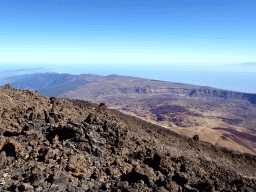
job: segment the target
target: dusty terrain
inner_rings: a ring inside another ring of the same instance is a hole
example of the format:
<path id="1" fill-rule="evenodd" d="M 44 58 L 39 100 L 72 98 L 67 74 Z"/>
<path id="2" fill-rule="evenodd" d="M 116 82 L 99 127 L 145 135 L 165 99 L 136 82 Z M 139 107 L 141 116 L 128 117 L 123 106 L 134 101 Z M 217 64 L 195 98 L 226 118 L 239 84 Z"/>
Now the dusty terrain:
<path id="1" fill-rule="evenodd" d="M 79 100 L 69 100 L 41 96 L 36 92 L 25 90 L 17 90 L 7 85 L 4 87 L 0 86 L 0 187 L 0 191 L 96 191 L 156 191 L 161 192 L 168 191 L 201 192 L 218 191 L 256 191 L 256 156 L 249 154 L 244 154 L 215 146 L 209 143 L 200 141 L 201 137 L 196 136 L 192 139 L 169 130 L 142 120 L 138 118 L 123 114 L 116 110 L 110 109 L 103 103 L 99 105 Z M 222 130 L 233 134 L 233 130 Z"/>
<path id="2" fill-rule="evenodd" d="M 212 88 L 210 87 L 203 87 L 192 85 L 160 81 L 124 76 L 113 75 L 100 78 L 94 82 L 79 86 L 74 91 L 67 91 L 57 96 L 61 98 L 81 99 L 97 103 L 105 102 L 109 108 L 116 109 L 124 113 L 135 116 L 147 121 L 167 128 L 178 133 L 191 137 L 196 134 L 203 140 L 219 146 L 225 147 L 247 153 L 256 154 L 256 112 L 255 95 Z"/>

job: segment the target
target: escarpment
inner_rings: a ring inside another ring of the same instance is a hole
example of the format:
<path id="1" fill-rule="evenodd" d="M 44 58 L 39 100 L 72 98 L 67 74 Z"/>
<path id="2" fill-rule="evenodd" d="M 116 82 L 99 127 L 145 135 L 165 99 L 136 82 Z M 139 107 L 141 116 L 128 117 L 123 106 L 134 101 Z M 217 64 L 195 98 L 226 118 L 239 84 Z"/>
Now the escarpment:
<path id="1" fill-rule="evenodd" d="M 123 114 L 115 110 L 110 110 L 103 102 L 99 105 L 79 100 L 68 100 L 53 97 L 49 98 L 27 90 L 18 90 L 8 86 L 0 87 L 0 191 L 108 191 L 182 191 L 186 192 L 197 191 L 256 191 L 256 165 L 255 156 L 217 147 L 209 143 L 200 141 L 200 136 L 193 139 L 180 135 L 169 130 L 134 117 Z"/>

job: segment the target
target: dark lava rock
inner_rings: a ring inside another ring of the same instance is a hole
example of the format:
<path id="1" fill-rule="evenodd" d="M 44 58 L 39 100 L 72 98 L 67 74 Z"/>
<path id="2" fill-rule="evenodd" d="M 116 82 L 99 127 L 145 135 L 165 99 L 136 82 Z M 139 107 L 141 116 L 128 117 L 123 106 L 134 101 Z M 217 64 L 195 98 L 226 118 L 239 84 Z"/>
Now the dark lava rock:
<path id="1" fill-rule="evenodd" d="M 193 138 L 194 141 L 199 141 L 199 136 L 198 135 L 194 135 Z"/>

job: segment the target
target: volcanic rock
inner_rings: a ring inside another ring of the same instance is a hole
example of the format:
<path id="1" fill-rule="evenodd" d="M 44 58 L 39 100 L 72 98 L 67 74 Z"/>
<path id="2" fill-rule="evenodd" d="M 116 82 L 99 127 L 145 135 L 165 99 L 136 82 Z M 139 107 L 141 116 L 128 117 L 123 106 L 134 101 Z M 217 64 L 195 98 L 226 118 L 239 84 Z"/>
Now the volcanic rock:
<path id="1" fill-rule="evenodd" d="M 125 115 L 115 110 L 108 109 L 104 104 L 97 105 L 85 101 L 60 99 L 52 97 L 48 98 L 27 90 L 18 90 L 8 86 L 0 87 L 0 187 L 0 191 L 110 191 L 182 191 L 187 192 L 196 191 L 256 191 L 256 160 L 255 156 L 214 146 L 209 143 L 200 141 L 196 138 L 196 142 L 189 138 L 131 116 Z"/>

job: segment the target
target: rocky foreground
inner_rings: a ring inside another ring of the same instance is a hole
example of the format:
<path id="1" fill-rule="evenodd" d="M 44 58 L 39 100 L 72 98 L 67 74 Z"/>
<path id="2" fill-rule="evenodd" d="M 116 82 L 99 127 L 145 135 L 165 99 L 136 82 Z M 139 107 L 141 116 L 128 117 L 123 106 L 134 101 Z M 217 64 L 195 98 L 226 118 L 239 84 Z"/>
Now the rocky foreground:
<path id="1" fill-rule="evenodd" d="M 192 139 L 177 134 L 171 131 L 130 116 L 122 114 L 114 110 L 109 110 L 104 104 L 96 105 L 85 101 L 51 98 L 40 96 L 37 91 L 33 92 L 26 90 L 17 90 L 7 85 L 0 88 L 0 191 L 108 191 L 181 191 L 185 192 L 210 191 L 256 191 L 256 157 L 252 155 L 217 147 L 206 142 L 202 142 L 196 137 Z"/>

